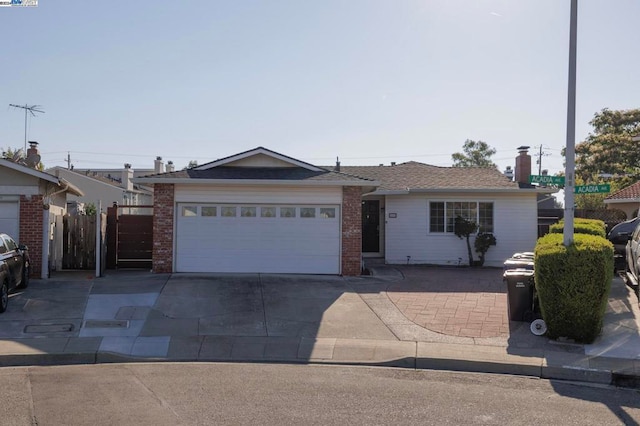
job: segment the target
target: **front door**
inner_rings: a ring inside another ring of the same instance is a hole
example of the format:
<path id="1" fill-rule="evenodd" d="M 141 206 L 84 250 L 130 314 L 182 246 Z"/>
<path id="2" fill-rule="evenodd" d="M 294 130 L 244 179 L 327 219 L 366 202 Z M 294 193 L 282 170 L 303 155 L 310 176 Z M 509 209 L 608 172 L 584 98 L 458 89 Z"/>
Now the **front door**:
<path id="1" fill-rule="evenodd" d="M 380 200 L 367 200 L 362 202 L 362 253 L 380 253 Z"/>

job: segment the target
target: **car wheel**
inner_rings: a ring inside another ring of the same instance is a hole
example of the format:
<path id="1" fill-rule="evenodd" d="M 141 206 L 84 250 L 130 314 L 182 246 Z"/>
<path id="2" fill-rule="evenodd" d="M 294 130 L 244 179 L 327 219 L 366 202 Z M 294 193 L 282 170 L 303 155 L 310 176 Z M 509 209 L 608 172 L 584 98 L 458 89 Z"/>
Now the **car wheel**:
<path id="1" fill-rule="evenodd" d="M 0 313 L 5 312 L 7 308 L 8 304 L 9 294 L 8 284 L 4 281 L 0 287 Z"/>
<path id="2" fill-rule="evenodd" d="M 29 281 L 29 277 L 30 273 L 28 265 L 23 268 L 21 283 L 19 287 L 22 289 L 24 289 L 28 287 Z"/>

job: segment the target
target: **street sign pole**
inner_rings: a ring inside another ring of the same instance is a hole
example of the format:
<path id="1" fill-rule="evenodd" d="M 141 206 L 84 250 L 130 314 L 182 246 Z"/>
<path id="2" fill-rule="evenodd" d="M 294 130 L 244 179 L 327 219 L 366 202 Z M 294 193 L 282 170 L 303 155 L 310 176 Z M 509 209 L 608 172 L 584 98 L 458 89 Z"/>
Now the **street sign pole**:
<path id="1" fill-rule="evenodd" d="M 568 95 L 567 118 L 566 145 L 566 167 L 565 172 L 566 180 L 565 185 L 563 245 L 566 247 L 570 246 L 573 242 L 574 224 L 574 191 L 575 181 L 574 177 L 575 169 L 575 120 L 576 98 L 576 62 L 577 40 L 577 0 L 571 0 L 570 25 L 569 65 L 568 82 Z"/>

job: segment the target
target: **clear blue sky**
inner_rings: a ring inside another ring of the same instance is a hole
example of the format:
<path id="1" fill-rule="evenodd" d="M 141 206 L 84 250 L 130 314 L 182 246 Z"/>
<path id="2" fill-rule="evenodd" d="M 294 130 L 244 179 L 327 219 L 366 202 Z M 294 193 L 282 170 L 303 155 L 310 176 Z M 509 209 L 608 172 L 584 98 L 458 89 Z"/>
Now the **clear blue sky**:
<path id="1" fill-rule="evenodd" d="M 68 151 L 76 168 L 119 168 L 130 162 L 134 168 L 151 168 L 157 155 L 181 168 L 194 159 L 200 164 L 259 146 L 319 165 L 333 164 L 338 155 L 344 165 L 374 164 L 414 160 L 436 165 L 451 165 L 451 154 L 461 149 L 465 139 L 483 140 L 498 150 L 493 159 L 502 168 L 513 164 L 518 145 L 544 146 L 543 167 L 554 173 L 564 169 L 560 149 L 565 145 L 568 60 L 569 0 L 407 0 L 133 1 L 40 0 L 38 8 L 0 8 L 0 62 L 3 71 L 0 86 L 0 148 L 24 146 L 24 113 L 7 104 L 39 104 L 47 112 L 30 120 L 28 138 L 39 141 L 44 166 L 64 165 Z M 590 132 L 589 120 L 600 110 L 640 108 L 640 0 L 579 0 L 577 123 L 578 143 Z"/>

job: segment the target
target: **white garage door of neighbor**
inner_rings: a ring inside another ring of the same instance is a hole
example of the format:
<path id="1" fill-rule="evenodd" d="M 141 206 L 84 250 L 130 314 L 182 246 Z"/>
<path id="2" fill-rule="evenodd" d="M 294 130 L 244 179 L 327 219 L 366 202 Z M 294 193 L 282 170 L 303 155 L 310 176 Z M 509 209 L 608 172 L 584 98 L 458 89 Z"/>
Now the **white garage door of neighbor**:
<path id="1" fill-rule="evenodd" d="M 340 270 L 340 211 L 338 205 L 272 205 L 179 203 L 177 210 L 176 249 L 176 272 L 217 272 L 338 274 Z"/>
<path id="2" fill-rule="evenodd" d="M 18 242 L 20 238 L 19 233 L 19 203 L 16 201 L 0 201 L 0 233 L 5 233 L 9 235 Z"/>

